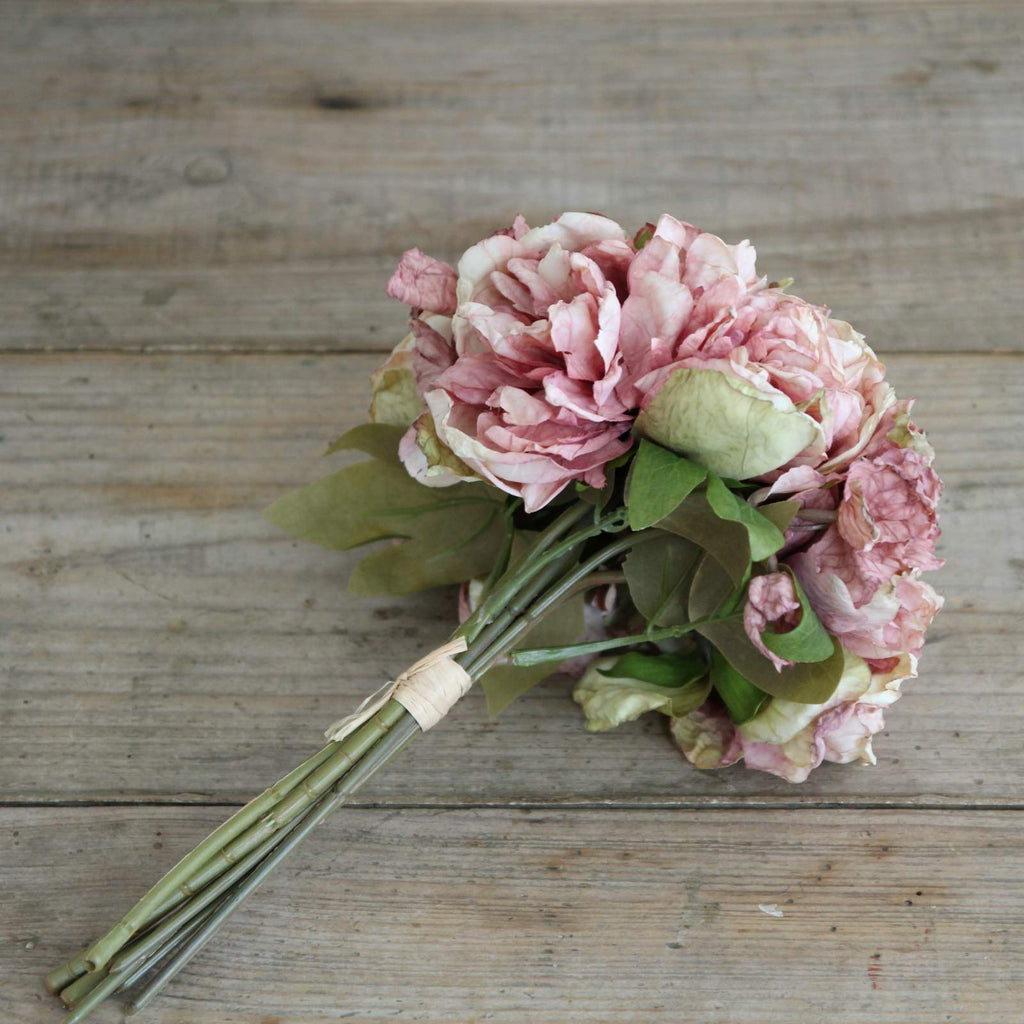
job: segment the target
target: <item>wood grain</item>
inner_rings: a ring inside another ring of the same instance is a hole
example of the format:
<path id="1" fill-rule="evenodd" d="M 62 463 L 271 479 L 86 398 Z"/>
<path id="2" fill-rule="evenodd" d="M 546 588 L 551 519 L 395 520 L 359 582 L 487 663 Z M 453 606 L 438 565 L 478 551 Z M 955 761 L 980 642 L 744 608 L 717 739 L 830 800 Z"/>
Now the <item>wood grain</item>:
<path id="1" fill-rule="evenodd" d="M 1024 823 L 1020 814 L 856 811 L 526 811 L 494 810 L 378 812 L 345 808 L 310 840 L 145 1013 L 151 1024 L 313 1024 L 328 1019 L 458 1022 L 664 1022 L 789 1024 L 825 1020 L 851 1024 L 1011 1024 L 1020 1018 L 1015 980 L 1023 954 L 1024 891 L 1017 883 L 1024 868 Z M 151 879 L 218 821 L 218 809 L 119 808 L 115 809 L 10 809 L 0 812 L 0 848 L 8 867 L 0 988 L 8 1024 L 37 1024 L 58 1019 L 39 981 L 41 974 L 107 925 Z M 94 1018 L 98 1024 L 122 1019 L 111 1004 Z"/>
<path id="2" fill-rule="evenodd" d="M 656 717 L 599 737 L 585 733 L 564 681 L 550 681 L 491 723 L 476 692 L 311 840 L 146 1014 L 154 1024 L 312 1024 L 328 1019 L 555 1024 L 690 1021 L 700 1024 L 1015 1024 L 1024 928 L 1021 742 L 1024 587 L 1024 345 L 1018 325 L 1024 270 L 1024 7 L 1015 0 L 684 0 L 669 3 L 110 0 L 10 0 L 0 5 L 0 876 L 0 1016 L 14 1024 L 60 1019 L 39 978 L 99 931 L 228 812 L 243 800 L 317 746 L 323 726 L 447 633 L 456 609 L 441 591 L 405 600 L 353 600 L 344 587 L 353 558 L 293 543 L 259 519 L 267 502 L 329 467 L 317 457 L 323 441 L 363 418 L 367 374 L 403 331 L 404 311 L 382 293 L 400 251 L 413 244 L 447 260 L 520 210 L 537 223 L 566 208 L 599 209 L 633 226 L 667 209 L 732 239 L 752 237 L 763 269 L 857 324 L 883 352 L 939 451 L 946 567 L 935 581 L 947 597 L 916 681 L 890 715 L 875 768 L 825 766 L 799 787 L 741 768 L 703 775 L 682 762 Z"/>
<path id="3" fill-rule="evenodd" d="M 6 514 L 0 540 L 0 596 L 5 620 L 0 795 L 9 801 L 239 801 L 289 769 L 317 743 L 322 727 L 447 635 L 456 614 L 451 594 L 440 590 L 404 600 L 352 599 L 344 582 L 354 557 L 294 543 L 261 521 L 259 510 L 289 488 L 314 478 L 335 463 L 317 460 L 324 441 L 361 418 L 373 356 L 7 355 L 2 359 L 0 477 Z M 879 767 L 824 767 L 801 787 L 741 768 L 705 775 L 687 766 L 669 743 L 660 716 L 599 736 L 585 734 L 564 682 L 547 683 L 491 724 L 475 691 L 445 723 L 403 756 L 403 766 L 376 779 L 361 799 L 394 805 L 553 801 L 699 804 L 740 802 L 999 805 L 1020 803 L 1022 615 L 1024 452 L 1005 441 L 1024 432 L 1024 362 L 1015 356 L 916 356 L 892 357 L 889 370 L 903 393 L 922 395 L 916 417 L 931 431 L 945 483 L 942 550 L 950 564 L 935 579 L 948 600 L 923 659 L 923 674 L 889 716 L 890 729 L 877 742 Z"/>
<path id="4" fill-rule="evenodd" d="M 414 244 L 447 259 L 521 210 L 536 222 L 567 208 L 600 209 L 636 227 L 667 208 L 731 239 L 754 238 L 766 274 L 797 277 L 799 293 L 830 304 L 885 350 L 1022 350 L 1017 310 L 1024 281 L 1024 10 L 1018 2 L 905 0 L 643 4 L 538 4 L 248 3 L 11 0 L 0 6 L 0 265 L 0 347 L 64 349 L 378 349 L 390 345 L 404 315 L 382 292 L 400 250 Z"/>

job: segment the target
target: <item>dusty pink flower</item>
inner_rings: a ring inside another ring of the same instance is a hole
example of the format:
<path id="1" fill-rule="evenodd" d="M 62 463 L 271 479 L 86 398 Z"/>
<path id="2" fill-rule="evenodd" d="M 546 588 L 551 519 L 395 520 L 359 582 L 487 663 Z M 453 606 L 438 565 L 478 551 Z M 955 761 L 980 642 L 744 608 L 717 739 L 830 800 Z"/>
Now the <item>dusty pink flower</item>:
<path id="1" fill-rule="evenodd" d="M 700 296 L 675 341 L 669 346 L 651 341 L 653 356 L 644 364 L 630 363 L 628 353 L 637 349 L 627 347 L 627 373 L 644 408 L 650 404 L 673 372 L 679 368 L 712 369 L 734 376 L 768 397 L 783 397 L 817 424 L 815 441 L 768 477 L 770 481 L 794 467 L 809 466 L 827 474 L 843 468 L 870 442 L 883 415 L 896 399 L 892 389 L 884 380 L 884 367 L 861 337 L 849 324 L 831 317 L 828 310 L 759 283 L 741 286 L 734 274 L 723 278 Z"/>
<path id="2" fill-rule="evenodd" d="M 386 289 L 388 295 L 418 310 L 447 315 L 454 313 L 456 304 L 456 273 L 450 265 L 435 259 L 414 248 L 405 252 Z"/>
<path id="3" fill-rule="evenodd" d="M 748 586 L 746 603 L 743 614 L 744 629 L 751 642 L 779 671 L 793 663 L 777 655 L 764 644 L 761 634 L 767 629 L 778 634 L 788 632 L 799 624 L 801 606 L 791 574 L 783 571 L 754 577 Z"/>
<path id="4" fill-rule="evenodd" d="M 748 768 L 765 771 L 795 783 L 803 782 L 824 760 L 845 764 L 858 759 L 868 763 L 876 763 L 870 740 L 884 727 L 884 708 L 898 699 L 898 679 L 872 672 L 870 666 L 860 658 L 850 655 L 841 681 L 834 696 L 822 705 L 808 705 L 774 699 L 751 720 L 739 726 L 731 722 L 721 701 L 713 696 L 697 711 L 672 723 L 673 736 L 687 758 L 699 768 L 722 768 L 742 758 Z"/>
<path id="5" fill-rule="evenodd" d="M 936 510 L 941 491 L 941 483 L 927 457 L 912 449 L 894 447 L 873 458 L 860 458 L 850 466 L 845 482 L 843 498 L 838 508 L 837 531 L 849 546 L 859 575 L 872 582 L 880 584 L 909 569 L 929 570 L 940 568 L 942 563 L 933 552 L 939 532 Z"/>
<path id="6" fill-rule="evenodd" d="M 759 286 L 755 270 L 755 251 L 748 241 L 735 246 L 665 214 L 659 220 L 650 239 L 630 266 L 627 277 L 628 295 L 622 307 L 622 344 L 626 371 L 619 391 L 627 405 L 635 407 L 650 399 L 651 386 L 642 379 L 680 359 L 680 345 L 689 338 L 694 345 L 710 331 L 715 320 Z"/>
<path id="7" fill-rule="evenodd" d="M 944 602 L 931 586 L 920 579 L 916 569 L 900 573 L 880 584 L 861 572 L 857 560 L 858 553 L 843 540 L 836 527 L 831 527 L 816 544 L 789 557 L 788 563 L 795 571 L 812 605 L 825 626 L 848 649 L 868 659 L 885 659 L 907 653 L 918 654 L 924 642 L 924 633 Z"/>
<path id="8" fill-rule="evenodd" d="M 882 424 L 883 437 L 870 439 L 868 453 L 851 463 L 843 484 L 834 522 L 815 542 L 787 557 L 823 623 L 847 648 L 869 659 L 884 660 L 919 654 L 927 628 L 943 601 L 919 576 L 921 572 L 938 568 L 943 564 L 934 551 L 939 532 L 936 509 L 942 486 L 931 465 L 931 453 L 923 439 L 901 412 L 902 426 Z"/>
<path id="9" fill-rule="evenodd" d="M 634 253 L 620 225 L 597 215 L 568 213 L 545 227 L 529 229 L 520 217 L 508 232 L 498 233 L 470 248 L 459 261 L 454 313 L 448 325 L 412 321 L 416 344 L 413 366 L 438 439 L 467 469 L 506 491 L 521 496 L 528 512 L 544 506 L 574 479 L 600 488 L 605 481 L 604 466 L 629 449 L 630 413 L 615 391 L 623 370 L 619 343 L 621 308 L 615 277 L 623 280 Z M 401 293 L 422 298 L 419 256 L 408 264 L 414 285 Z M 431 266 L 431 280 L 442 275 Z"/>
<path id="10" fill-rule="evenodd" d="M 871 737 L 884 728 L 884 712 L 881 706 L 858 701 L 848 701 L 823 713 L 816 721 L 814 739 L 816 745 L 820 744 L 823 760 L 844 764 L 858 759 L 874 763 L 874 756 L 871 750 Z"/>

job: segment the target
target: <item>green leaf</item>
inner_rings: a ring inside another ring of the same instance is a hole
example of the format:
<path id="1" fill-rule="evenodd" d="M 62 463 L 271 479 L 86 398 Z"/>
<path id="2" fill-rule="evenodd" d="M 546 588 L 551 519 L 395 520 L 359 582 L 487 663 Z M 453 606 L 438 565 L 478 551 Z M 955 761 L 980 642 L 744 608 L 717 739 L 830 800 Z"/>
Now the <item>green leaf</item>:
<path id="1" fill-rule="evenodd" d="M 711 616 L 717 612 L 726 613 L 731 610 L 730 606 L 736 604 L 735 600 L 727 602 L 731 594 L 736 600 L 742 595 L 743 590 L 734 586 L 732 580 L 718 562 L 710 554 L 704 554 L 694 575 L 688 598 L 688 609 L 689 621 L 694 621 Z"/>
<path id="2" fill-rule="evenodd" d="M 492 667 L 479 679 L 486 698 L 488 714 L 495 718 L 517 698 L 558 671 L 558 665 L 546 664 L 523 667 L 503 663 Z M 575 643 L 582 635 L 584 630 L 583 609 L 583 594 L 577 594 L 553 608 L 537 625 L 521 638 L 517 647 L 538 645 L 551 646 Z"/>
<path id="3" fill-rule="evenodd" d="M 396 541 L 372 552 L 355 567 L 348 584 L 353 593 L 371 595 L 402 595 L 432 586 L 461 582 L 488 572 L 502 546 L 505 496 L 482 484 L 466 483 L 444 488 L 428 488 L 414 481 L 401 466 L 375 460 L 347 467 L 285 496 L 266 509 L 265 518 L 294 537 L 331 549 L 344 550 L 383 539 Z"/>
<path id="4" fill-rule="evenodd" d="M 713 651 L 710 676 L 713 687 L 721 698 L 733 722 L 741 724 L 754 717 L 769 697 L 767 693 L 755 686 L 728 663 L 719 651 Z"/>
<path id="5" fill-rule="evenodd" d="M 693 542 L 713 556 L 726 572 L 736 587 L 742 586 L 745 582 L 750 563 L 750 546 L 747 529 L 740 524 L 721 519 L 713 510 L 703 494 L 697 493 L 691 495 L 677 508 L 657 524 L 658 529 L 670 532 Z"/>
<path id="6" fill-rule="evenodd" d="M 555 667 L 548 665 L 522 667 L 509 664 L 498 664 L 487 670 L 479 681 L 485 695 L 488 715 L 492 718 L 497 718 L 511 703 L 557 671 Z"/>
<path id="7" fill-rule="evenodd" d="M 628 676 L 612 676 L 609 671 L 610 661 L 604 660 L 593 665 L 575 687 L 573 697 L 583 710 L 588 731 L 605 731 L 625 722 L 634 720 L 648 711 L 659 711 L 674 718 L 688 714 L 703 703 L 710 689 L 710 681 L 702 664 L 700 675 L 681 685 L 663 686 Z"/>
<path id="8" fill-rule="evenodd" d="M 664 533 L 631 549 L 624 562 L 624 571 L 633 603 L 650 624 L 658 626 L 675 626 L 689 622 L 686 605 L 686 585 L 691 571 L 701 553 L 699 548 L 691 542 L 669 533 Z"/>
<path id="9" fill-rule="evenodd" d="M 383 423 L 366 423 L 353 428 L 331 443 L 323 454 L 326 456 L 342 450 L 356 450 L 366 453 L 374 458 L 392 465 L 400 465 L 398 450 L 399 443 L 407 428 Z"/>
<path id="10" fill-rule="evenodd" d="M 705 660 L 697 654 L 664 653 L 653 655 L 632 651 L 620 657 L 608 669 L 598 669 L 603 676 L 634 679 L 664 687 L 681 687 L 704 675 L 708 669 Z"/>
<path id="11" fill-rule="evenodd" d="M 802 412 L 784 394 L 761 392 L 744 380 L 714 369 L 679 368 L 673 371 L 653 400 L 638 416 L 636 427 L 640 434 L 659 444 L 688 456 L 719 475 L 743 480 L 764 474 L 784 464 L 805 448 L 821 438 L 821 428 L 811 417 Z"/>
<path id="12" fill-rule="evenodd" d="M 626 495 L 630 526 L 635 532 L 652 526 L 671 512 L 704 480 L 707 471 L 689 460 L 643 438 L 640 443 L 627 480 Z"/>
<path id="13" fill-rule="evenodd" d="M 750 556 L 753 561 L 763 560 L 781 548 L 785 542 L 784 534 L 774 523 L 729 489 L 715 474 L 708 477 L 707 499 L 710 506 L 719 517 L 725 520 L 741 524 L 747 531 L 749 542 Z"/>
<path id="14" fill-rule="evenodd" d="M 791 500 L 779 501 L 757 506 L 757 511 L 764 517 L 774 524 L 778 529 L 784 533 L 801 507 L 800 502 Z"/>
<path id="15" fill-rule="evenodd" d="M 765 647 L 786 660 L 801 663 L 815 663 L 823 661 L 833 654 L 833 641 L 813 609 L 807 596 L 792 570 L 785 566 L 782 568 L 791 576 L 801 607 L 801 617 L 797 626 L 787 633 L 776 633 L 766 630 L 761 633 L 761 639 Z"/>
<path id="16" fill-rule="evenodd" d="M 751 643 L 738 616 L 701 625 L 698 631 L 717 648 L 733 668 L 754 685 L 772 696 L 800 703 L 817 704 L 826 702 L 834 691 L 842 675 L 844 667 L 844 652 L 838 641 L 833 640 L 833 652 L 826 660 L 812 664 L 796 664 L 778 671 Z"/>

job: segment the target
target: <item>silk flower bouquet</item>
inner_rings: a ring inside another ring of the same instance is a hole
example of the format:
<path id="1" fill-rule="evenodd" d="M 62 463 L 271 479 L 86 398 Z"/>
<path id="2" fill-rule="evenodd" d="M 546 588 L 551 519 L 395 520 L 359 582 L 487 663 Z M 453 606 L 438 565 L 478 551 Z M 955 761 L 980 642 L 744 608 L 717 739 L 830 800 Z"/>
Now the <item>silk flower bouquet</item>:
<path id="1" fill-rule="evenodd" d="M 939 484 L 931 447 L 910 419 L 912 401 L 898 400 L 875 354 L 851 326 L 758 275 L 750 242 L 731 245 L 667 214 L 630 237 L 610 218 L 568 212 L 549 225 L 531 229 L 522 218 L 466 250 L 455 269 L 414 249 L 404 254 L 387 293 L 411 308 L 410 332 L 371 378 L 370 422 L 351 430 L 328 448 L 370 456 L 278 500 L 266 516 L 294 536 L 334 550 L 376 544 L 351 572 L 350 589 L 360 595 L 402 595 L 433 586 L 460 585 L 460 623 L 448 640 L 327 730 L 328 744 L 220 826 L 164 876 L 110 931 L 46 978 L 78 1022 L 111 994 L 150 977 L 127 1008 L 138 1011 L 205 944 L 223 921 L 312 828 L 479 682 L 493 715 L 559 667 L 572 674 L 587 729 L 603 731 L 652 711 L 667 716 L 670 735 L 687 759 L 703 770 L 737 763 L 800 783 L 820 762 L 874 761 L 871 743 L 905 679 L 915 676 L 925 631 L 943 601 L 920 575 L 941 565 L 935 554 Z"/>

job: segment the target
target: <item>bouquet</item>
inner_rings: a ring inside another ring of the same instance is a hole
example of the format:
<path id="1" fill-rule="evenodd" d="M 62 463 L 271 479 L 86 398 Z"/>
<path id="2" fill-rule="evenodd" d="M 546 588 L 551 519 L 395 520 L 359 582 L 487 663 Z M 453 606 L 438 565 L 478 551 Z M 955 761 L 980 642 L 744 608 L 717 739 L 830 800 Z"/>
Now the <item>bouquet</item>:
<path id="1" fill-rule="evenodd" d="M 434 586 L 460 586 L 460 621 L 449 639 L 328 729 L 326 745 L 205 838 L 102 937 L 46 978 L 79 1022 L 110 994 L 146 979 L 127 1009 L 141 1009 L 311 829 L 417 736 L 437 724 L 476 681 L 494 714 L 558 668 L 575 677 L 574 694 L 588 729 L 601 732 L 652 711 L 667 716 L 669 733 L 687 759 L 701 770 L 743 764 L 799 783 L 822 762 L 873 762 L 872 741 L 903 680 L 915 676 L 924 634 L 943 601 L 921 575 L 942 565 L 935 553 L 940 485 L 930 445 L 911 420 L 911 401 L 897 399 L 876 356 L 853 327 L 758 275 L 750 242 L 731 245 L 667 214 L 629 237 L 617 223 L 596 214 L 568 213 L 533 229 L 521 218 L 465 251 L 456 269 L 413 248 L 405 253 L 386 290 L 411 309 L 410 331 L 371 378 L 370 422 L 349 431 L 327 449 L 369 456 L 278 500 L 267 518 L 296 537 L 336 550 L 374 545 L 351 572 L 354 593 L 399 595 Z"/>

